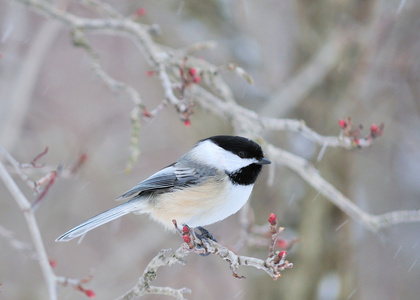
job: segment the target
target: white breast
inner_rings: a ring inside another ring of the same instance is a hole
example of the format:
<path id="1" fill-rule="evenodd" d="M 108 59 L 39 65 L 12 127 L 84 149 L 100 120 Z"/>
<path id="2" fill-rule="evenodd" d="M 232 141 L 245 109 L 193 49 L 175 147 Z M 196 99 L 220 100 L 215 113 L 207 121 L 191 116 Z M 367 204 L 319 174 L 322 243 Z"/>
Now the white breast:
<path id="1" fill-rule="evenodd" d="M 252 191 L 253 185 L 245 186 L 231 184 L 227 178 L 225 184 L 213 185 L 212 184 L 193 187 L 165 194 L 159 195 L 153 202 L 149 203 L 147 211 L 153 219 L 164 225 L 168 229 L 175 229 L 172 222 L 175 218 L 179 225 L 186 224 L 191 227 L 204 226 L 220 221 L 237 212 L 247 201 Z M 220 190 L 220 186 L 225 187 Z"/>
<path id="2" fill-rule="evenodd" d="M 244 186 L 238 185 L 231 185 L 231 187 L 227 192 L 225 197 L 219 201 L 220 204 L 212 209 L 206 211 L 202 214 L 196 218 L 192 218 L 190 222 L 192 227 L 203 226 L 218 222 L 226 218 L 240 210 L 249 198 L 252 191 L 253 185 Z"/>

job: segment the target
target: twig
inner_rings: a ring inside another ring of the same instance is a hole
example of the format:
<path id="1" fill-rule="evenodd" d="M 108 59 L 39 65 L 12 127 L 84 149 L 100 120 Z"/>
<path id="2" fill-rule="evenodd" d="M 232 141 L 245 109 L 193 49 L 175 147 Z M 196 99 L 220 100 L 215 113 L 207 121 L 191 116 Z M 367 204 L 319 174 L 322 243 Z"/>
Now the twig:
<path id="1" fill-rule="evenodd" d="M 137 284 L 131 289 L 126 293 L 118 299 L 122 299 L 126 300 L 141 296 L 147 294 L 158 294 L 172 296 L 178 299 L 184 299 L 183 294 L 192 292 L 188 288 L 175 289 L 167 287 L 161 287 L 151 286 L 151 282 L 156 279 L 158 269 L 163 266 L 170 266 L 176 263 L 185 264 L 185 263 L 182 259 L 189 254 L 182 246 L 174 252 L 172 249 L 165 249 L 160 251 L 150 262 L 145 269 Z"/>
<path id="2" fill-rule="evenodd" d="M 266 144 L 266 150 L 270 158 L 278 164 L 285 165 L 297 173 L 307 182 L 349 216 L 360 222 L 368 229 L 374 232 L 391 225 L 413 222 L 420 222 L 420 210 L 413 210 L 395 211 L 380 215 L 373 215 L 364 211 L 346 197 L 332 185 L 324 179 L 314 167 L 308 161 L 289 152 L 280 149 L 270 144 Z"/>
<path id="3" fill-rule="evenodd" d="M 35 190 L 36 188 L 36 183 L 29 178 L 26 174 L 21 171 L 21 165 L 6 149 L 1 146 L 0 147 L 0 152 L 9 162 L 13 167 L 16 173 L 18 174 L 22 181 L 26 183 L 31 189 Z"/>
<path id="4" fill-rule="evenodd" d="M 8 189 L 19 206 L 24 215 L 35 249 L 39 258 L 39 262 L 47 287 L 50 300 L 54 300 L 57 299 L 56 286 L 56 277 L 50 266 L 48 258 L 46 254 L 46 250 L 44 246 L 39 228 L 29 202 L 20 190 L 12 178 L 9 174 L 1 161 L 0 162 L 0 176 Z"/>
<path id="5" fill-rule="evenodd" d="M 105 13 L 104 12 L 109 16 L 115 18 L 121 18 L 125 17 L 121 14 L 111 6 L 109 4 L 101 2 L 102 1 L 92 0 L 79 0 L 79 2 L 89 7 L 91 7 L 98 11 L 101 14 Z"/>
<path id="6" fill-rule="evenodd" d="M 46 184 L 43 190 L 32 204 L 29 201 L 24 195 L 8 172 L 4 165 L 0 159 L 0 177 L 19 206 L 25 218 L 31 237 L 35 252 L 31 251 L 24 243 L 13 238 L 12 233 L 0 227 L 0 234 L 9 240 L 12 246 L 18 249 L 28 251 L 31 258 L 36 260 L 39 264 L 48 290 L 49 300 L 57 300 L 57 293 L 56 284 L 63 282 L 64 277 L 57 277 L 52 269 L 51 262 L 48 258 L 47 254 L 37 222 L 34 214 L 35 210 L 34 208 L 46 194 L 58 176 L 61 171 L 62 166 L 43 177 L 32 185 L 35 189 L 39 185 Z M 0 151 L 9 161 L 20 176 L 25 178 L 19 170 L 20 164 L 4 148 L 0 146 Z M 89 296 L 94 295 L 93 291 L 84 289 L 81 284 L 87 282 L 82 279 L 75 288 Z M 41 156 L 47 151 L 45 151 L 33 159 L 31 164 L 36 167 L 35 161 Z M 68 279 L 67 282 L 73 282 L 77 279 L 71 280 Z M 30 164 L 22 164 L 25 166 Z"/>
<path id="7" fill-rule="evenodd" d="M 203 240 L 204 247 L 195 247 L 192 249 L 186 248 L 186 249 L 198 254 L 205 254 L 209 253 L 214 254 L 220 257 L 224 260 L 229 263 L 230 268 L 234 277 L 240 279 L 245 278 L 237 274 L 238 266 L 247 266 L 256 268 L 264 271 L 271 277 L 275 280 L 281 276 L 281 271 L 287 268 L 292 268 L 293 264 L 289 263 L 288 261 L 280 260 L 277 261 L 276 256 L 269 257 L 265 260 L 257 258 L 245 256 L 238 255 L 232 251 L 225 247 L 212 240 Z"/>
<path id="8" fill-rule="evenodd" d="M 37 187 L 45 183 L 45 186 L 41 192 L 39 193 L 35 199 L 31 204 L 31 207 L 34 211 L 38 206 L 38 205 L 48 192 L 49 190 L 56 181 L 60 174 L 63 167 L 61 163 L 56 172 L 55 170 L 44 176 L 44 177 L 37 181 Z"/>
<path id="9" fill-rule="evenodd" d="M 1 236 L 6 239 L 12 248 L 18 251 L 23 253 L 33 260 L 38 261 L 38 256 L 36 252 L 33 249 L 31 244 L 24 242 L 20 240 L 16 239 L 13 232 L 5 228 L 0 225 L 0 236 Z"/>

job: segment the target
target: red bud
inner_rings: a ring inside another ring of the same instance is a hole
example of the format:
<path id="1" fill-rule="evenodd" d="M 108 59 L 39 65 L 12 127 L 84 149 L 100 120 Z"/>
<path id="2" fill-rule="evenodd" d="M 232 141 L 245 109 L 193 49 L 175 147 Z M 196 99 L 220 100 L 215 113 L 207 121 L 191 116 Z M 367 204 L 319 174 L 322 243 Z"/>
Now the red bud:
<path id="1" fill-rule="evenodd" d="M 278 255 L 280 259 L 284 259 L 286 257 L 287 253 L 287 251 L 283 251 L 285 250 L 281 251 L 280 251 Z"/>
<path id="2" fill-rule="evenodd" d="M 91 290 L 86 290 L 85 293 L 88 298 L 93 298 L 97 295 Z"/>
<path id="3" fill-rule="evenodd" d="M 52 268 L 56 268 L 58 266 L 58 262 L 57 261 L 53 259 L 49 259 L 49 263 L 51 267 Z"/>
<path id="4" fill-rule="evenodd" d="M 195 77 L 194 75 L 192 79 L 193 81 L 193 82 L 197 84 L 201 81 L 201 77 L 199 75 L 195 75 Z"/>
<path id="5" fill-rule="evenodd" d="M 274 213 L 270 213 L 270 215 L 268 221 L 270 224 L 274 226 L 275 224 L 276 226 L 277 221 L 277 217 Z"/>
<path id="6" fill-rule="evenodd" d="M 339 122 L 339 126 L 344 129 L 345 128 L 347 127 L 347 123 L 344 119 L 340 119 Z"/>
<path id="7" fill-rule="evenodd" d="M 277 239 L 276 243 L 276 247 L 283 249 L 284 249 L 288 248 L 289 244 L 285 239 Z"/>
<path id="8" fill-rule="evenodd" d="M 145 15 L 146 14 L 146 10 L 143 8 L 139 8 L 138 10 L 137 8 L 135 15 L 136 13 L 136 16 L 140 17 Z"/>
<path id="9" fill-rule="evenodd" d="M 191 68 L 190 70 L 189 68 L 189 74 L 192 76 L 196 75 L 197 72 L 195 68 Z"/>
<path id="10" fill-rule="evenodd" d="M 148 70 L 147 72 L 146 70 L 146 76 L 148 77 L 152 77 L 155 73 L 155 71 Z"/>
<path id="11" fill-rule="evenodd" d="M 184 242 L 188 244 L 191 242 L 191 239 L 189 235 L 184 235 L 183 238 Z"/>

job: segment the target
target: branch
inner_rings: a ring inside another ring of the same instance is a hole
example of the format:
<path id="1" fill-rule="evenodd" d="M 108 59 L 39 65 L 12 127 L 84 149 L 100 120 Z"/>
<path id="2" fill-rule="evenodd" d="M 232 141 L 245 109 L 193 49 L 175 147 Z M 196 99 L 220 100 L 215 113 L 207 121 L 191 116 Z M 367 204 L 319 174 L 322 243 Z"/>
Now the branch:
<path id="1" fill-rule="evenodd" d="M 234 278 L 242 279 L 246 278 L 237 274 L 238 266 L 244 266 L 253 267 L 264 271 L 271 277 L 275 280 L 282 276 L 280 272 L 288 268 L 292 268 L 293 264 L 283 259 L 284 258 L 279 259 L 279 256 L 275 255 L 264 260 L 258 258 L 238 255 L 232 251 L 225 247 L 212 240 L 203 240 L 204 247 L 195 247 L 190 250 L 198 254 L 203 254 L 205 255 L 209 253 L 216 255 L 220 257 L 224 260 L 229 263 L 230 268 Z"/>
<path id="2" fill-rule="evenodd" d="M 0 162 L 0 176 L 6 186 L 19 206 L 24 215 L 36 252 L 38 256 L 39 262 L 47 287 L 50 300 L 54 300 L 57 299 L 56 284 L 56 277 L 50 265 L 42 239 L 40 231 L 34 215 L 29 202 L 20 190 L 12 178 L 9 174 L 1 161 Z"/>
<path id="3" fill-rule="evenodd" d="M 386 227 L 402 223 L 416 222 L 420 222 L 420 210 L 415 210 L 411 211 L 407 210 L 403 211 L 395 211 L 380 215 L 369 214 L 361 209 L 323 178 L 310 162 L 289 152 L 278 148 L 270 144 L 266 144 L 266 150 L 270 158 L 277 163 L 281 165 L 285 165 L 299 174 L 302 178 L 345 213 L 356 220 L 362 223 L 365 227 L 374 232 Z"/>
<path id="4" fill-rule="evenodd" d="M 217 255 L 229 263 L 230 268 L 232 272 L 233 277 L 240 279 L 246 278 L 237 274 L 238 267 L 242 265 L 247 266 L 251 266 L 264 271 L 268 274 L 275 280 L 281 276 L 281 271 L 289 268 L 293 268 L 293 264 L 288 262 L 285 258 L 287 254 L 285 251 L 275 252 L 275 243 L 277 239 L 283 232 L 284 228 L 277 228 L 277 218 L 275 214 L 270 214 L 270 220 L 269 218 L 271 237 L 271 242 L 269 246 L 268 259 L 264 260 L 252 257 L 240 256 L 227 248 L 217 243 L 210 233 L 204 229 L 199 227 L 201 234 L 197 235 L 195 231 L 186 225 L 183 226 L 182 231 L 178 226 L 176 220 L 173 220 L 174 226 L 178 233 L 182 236 L 185 243 L 185 249 L 203 256 L 211 254 Z M 275 218 L 275 222 L 273 222 L 273 218 Z"/>
<path id="5" fill-rule="evenodd" d="M 275 252 L 275 246 L 277 238 L 284 232 L 284 227 L 277 228 L 277 217 L 272 213 L 269 220 L 270 224 L 271 240 L 269 247 L 268 258 L 264 260 L 252 257 L 238 255 L 226 247 L 219 244 L 209 235 L 210 239 L 198 237 L 194 230 L 185 225 L 182 229 L 178 228 L 177 222 L 173 220 L 175 228 L 182 237 L 185 243 L 179 248 L 174 253 L 172 249 L 168 249 L 162 250 L 150 261 L 136 285 L 122 296 L 118 300 L 127 300 L 142 296 L 146 294 L 158 294 L 172 296 L 178 299 L 184 299 L 183 294 L 192 292 L 188 288 L 175 289 L 167 287 L 159 287 L 151 286 L 151 282 L 156 279 L 158 269 L 163 266 L 170 266 L 176 263 L 185 264 L 183 258 L 191 253 L 195 253 L 204 256 L 211 254 L 219 256 L 228 263 L 234 277 L 240 279 L 246 278 L 237 274 L 238 266 L 248 266 L 263 270 L 275 280 L 281 276 L 281 272 L 288 268 L 292 268 L 293 264 L 285 260 L 287 254 L 286 251 Z"/>
<path id="6" fill-rule="evenodd" d="M 67 284 L 84 293 L 89 297 L 94 296 L 93 291 L 82 288 L 82 284 L 88 281 L 87 279 L 70 279 L 63 277 L 57 277 L 52 268 L 51 262 L 48 258 L 47 254 L 37 222 L 34 214 L 36 206 L 39 202 L 46 194 L 56 178 L 60 170 L 54 171 L 41 178 L 31 186 L 35 189 L 38 184 L 46 183 L 46 187 L 40 192 L 38 196 L 32 204 L 28 200 L 24 195 L 8 172 L 0 159 L 0 177 L 12 196 L 19 206 L 25 218 L 35 250 L 35 252 L 30 251 L 28 255 L 39 263 L 44 279 L 46 283 L 49 297 L 50 300 L 57 300 L 57 283 Z M 36 156 L 30 164 L 22 164 L 16 161 L 4 148 L 0 146 L 0 151 L 10 162 L 17 172 L 26 183 L 31 181 L 20 172 L 20 166 L 25 166 L 32 165 L 36 167 L 35 163 L 38 158 L 46 153 L 46 151 Z M 13 238 L 13 234 L 0 226 L 0 235 L 8 239 L 11 244 L 15 249 L 24 250 L 28 250 L 28 247 L 23 243 Z"/>
<path id="7" fill-rule="evenodd" d="M 158 269 L 163 266 L 170 266 L 176 263 L 185 264 L 185 263 L 182 259 L 189 254 L 182 246 L 174 252 L 172 249 L 165 249 L 160 251 L 150 262 L 145 269 L 137 284 L 131 289 L 126 293 L 118 299 L 127 300 L 142 296 L 146 294 L 158 294 L 163 295 L 172 296 L 178 299 L 184 299 L 183 294 L 192 292 L 188 288 L 175 289 L 167 287 L 161 287 L 151 286 L 151 282 L 156 279 Z"/>

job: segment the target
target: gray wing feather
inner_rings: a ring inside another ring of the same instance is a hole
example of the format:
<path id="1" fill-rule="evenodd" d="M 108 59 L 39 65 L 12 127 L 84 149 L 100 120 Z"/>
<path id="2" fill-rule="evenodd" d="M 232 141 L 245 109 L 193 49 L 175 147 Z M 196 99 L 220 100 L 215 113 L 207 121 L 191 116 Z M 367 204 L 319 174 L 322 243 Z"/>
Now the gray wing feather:
<path id="1" fill-rule="evenodd" d="M 155 191 L 160 189 L 164 189 L 182 186 L 195 181 L 199 179 L 195 171 L 195 169 L 178 167 L 171 165 L 159 171 L 143 181 L 138 184 L 117 198 L 118 200 L 132 196 L 141 192 L 148 191 Z"/>
<path id="2" fill-rule="evenodd" d="M 67 232 L 56 239 L 56 241 L 68 241 L 75 238 L 83 235 L 89 231 L 95 228 L 136 210 L 142 210 L 142 203 L 138 199 L 134 199 L 124 203 L 118 206 L 108 210 L 100 214 L 93 217 L 72 229 Z"/>

